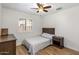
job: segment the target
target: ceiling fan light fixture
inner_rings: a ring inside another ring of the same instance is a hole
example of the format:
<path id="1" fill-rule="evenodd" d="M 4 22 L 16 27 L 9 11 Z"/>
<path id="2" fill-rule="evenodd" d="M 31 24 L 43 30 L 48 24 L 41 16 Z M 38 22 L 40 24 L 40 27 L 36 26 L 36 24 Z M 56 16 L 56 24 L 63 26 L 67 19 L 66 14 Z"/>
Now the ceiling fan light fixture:
<path id="1" fill-rule="evenodd" d="M 53 6 L 49 5 L 45 6 L 45 4 L 37 3 L 37 7 L 39 8 L 35 8 L 33 9 L 37 9 L 37 13 L 42 12 L 48 12 L 48 9 L 52 7 Z"/>
<path id="2" fill-rule="evenodd" d="M 44 10 L 40 9 L 38 10 L 41 12 Z"/>

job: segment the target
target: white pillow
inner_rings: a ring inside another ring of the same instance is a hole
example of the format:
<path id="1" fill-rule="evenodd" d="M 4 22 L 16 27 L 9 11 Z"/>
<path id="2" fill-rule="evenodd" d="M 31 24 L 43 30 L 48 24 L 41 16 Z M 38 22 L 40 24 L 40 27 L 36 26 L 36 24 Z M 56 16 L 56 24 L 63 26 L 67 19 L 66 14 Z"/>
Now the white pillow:
<path id="1" fill-rule="evenodd" d="M 44 33 L 40 36 L 47 38 L 48 34 L 46 33 Z"/>
<path id="2" fill-rule="evenodd" d="M 52 38 L 54 35 L 53 34 L 43 33 L 42 36 L 43 37 L 50 39 L 52 39 Z"/>

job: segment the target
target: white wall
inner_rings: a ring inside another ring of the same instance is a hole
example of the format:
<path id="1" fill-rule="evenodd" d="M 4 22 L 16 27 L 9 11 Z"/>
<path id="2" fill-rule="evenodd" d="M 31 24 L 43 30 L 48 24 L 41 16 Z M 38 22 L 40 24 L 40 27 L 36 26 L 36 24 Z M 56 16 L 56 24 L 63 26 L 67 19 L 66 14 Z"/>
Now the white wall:
<path id="1" fill-rule="evenodd" d="M 33 37 L 31 36 L 39 35 L 41 32 L 41 21 L 39 16 L 33 15 L 29 15 L 25 13 L 14 10 L 5 8 L 3 8 L 3 25 L 2 23 L 3 27 L 7 27 L 9 29 L 9 33 L 13 33 L 17 38 L 18 40 L 16 41 L 20 43 L 21 41 L 22 43 L 22 40 L 28 37 Z M 21 17 L 28 19 L 32 19 L 32 32 L 26 33 L 28 32 L 23 33 L 19 32 L 18 29 L 18 22 L 19 18 L 23 18 Z"/>
<path id="2" fill-rule="evenodd" d="M 79 52 L 79 6 L 75 7 L 65 10 L 62 11 L 51 15 L 46 16 L 42 19 L 44 19 L 43 23 L 43 27 L 55 27 L 56 31 L 56 35 L 58 35 L 63 36 L 65 41 L 64 40 L 65 46 L 65 47 L 72 48 L 70 49 L 78 50 Z"/>
<path id="3" fill-rule="evenodd" d="M 2 7 L 0 3 L 0 26 L 1 28 L 2 16 L 2 12 L 1 14 L 2 10 Z"/>

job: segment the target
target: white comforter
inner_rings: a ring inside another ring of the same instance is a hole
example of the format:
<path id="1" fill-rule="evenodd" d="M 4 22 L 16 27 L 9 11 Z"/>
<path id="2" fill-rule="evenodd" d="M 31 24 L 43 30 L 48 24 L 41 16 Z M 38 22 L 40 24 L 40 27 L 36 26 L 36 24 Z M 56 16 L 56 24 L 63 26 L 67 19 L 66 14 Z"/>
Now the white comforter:
<path id="1" fill-rule="evenodd" d="M 23 44 L 28 48 L 30 53 L 33 54 L 34 54 L 40 50 L 41 49 L 42 49 L 51 44 L 51 39 L 48 39 L 40 36 L 36 36 L 38 37 L 35 37 L 24 40 Z"/>

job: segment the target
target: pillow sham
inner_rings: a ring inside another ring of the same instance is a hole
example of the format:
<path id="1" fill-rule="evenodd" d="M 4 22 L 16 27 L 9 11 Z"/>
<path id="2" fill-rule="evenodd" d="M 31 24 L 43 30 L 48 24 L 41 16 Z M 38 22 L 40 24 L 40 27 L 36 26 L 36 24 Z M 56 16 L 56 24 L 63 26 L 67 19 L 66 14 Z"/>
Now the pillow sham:
<path id="1" fill-rule="evenodd" d="M 48 39 L 52 39 L 52 38 L 54 35 L 53 34 L 43 33 L 41 36 Z"/>

